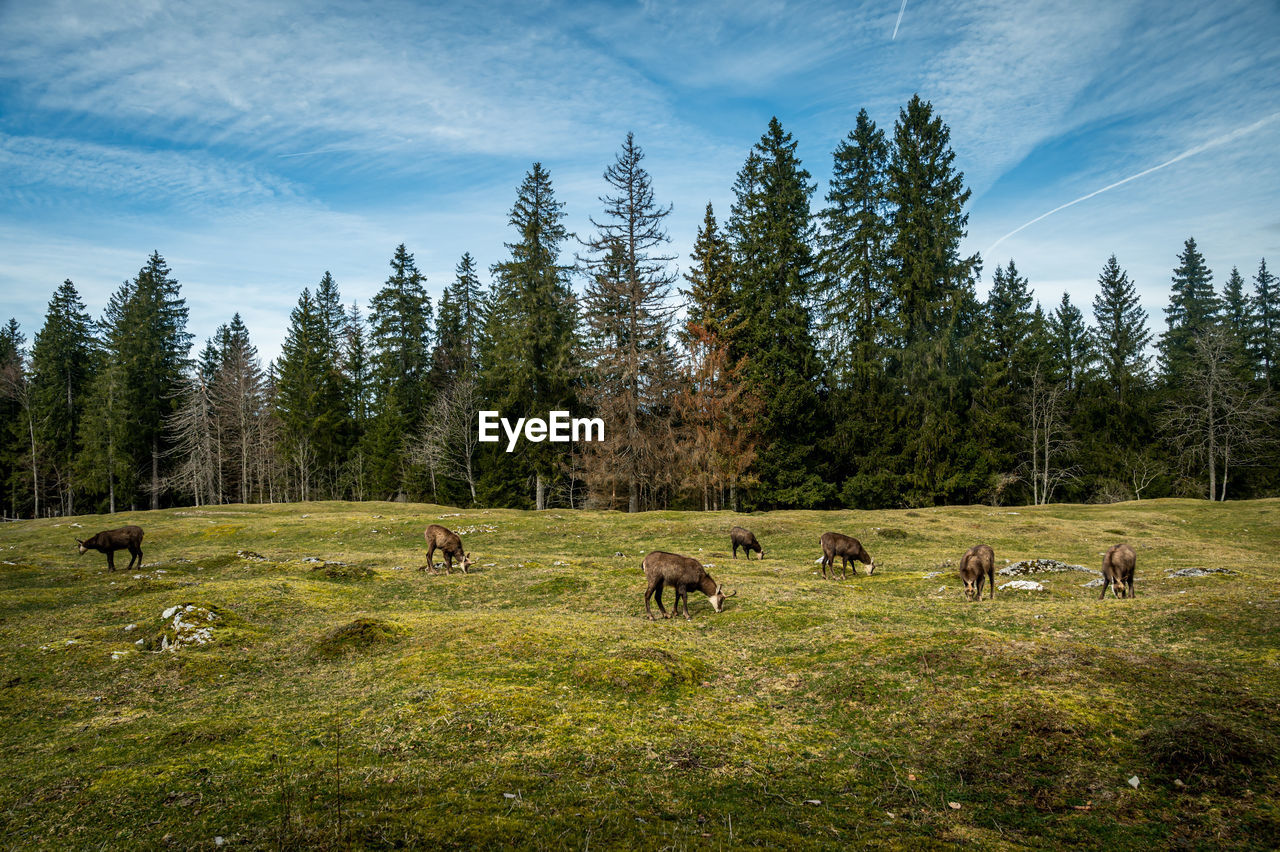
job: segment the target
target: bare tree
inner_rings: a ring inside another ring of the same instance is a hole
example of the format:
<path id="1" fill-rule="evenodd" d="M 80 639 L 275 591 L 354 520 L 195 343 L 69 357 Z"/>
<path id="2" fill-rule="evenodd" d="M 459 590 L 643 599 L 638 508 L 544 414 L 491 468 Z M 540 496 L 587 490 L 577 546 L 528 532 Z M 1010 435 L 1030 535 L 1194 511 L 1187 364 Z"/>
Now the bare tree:
<path id="1" fill-rule="evenodd" d="M 427 467 L 435 491 L 437 474 L 461 480 L 467 484 L 473 505 L 477 500 L 474 467 L 475 454 L 478 447 L 478 414 L 481 402 L 477 380 L 469 371 L 463 371 L 438 393 L 417 435 L 409 445 L 409 462 Z"/>
<path id="2" fill-rule="evenodd" d="M 178 457 L 179 463 L 171 476 L 180 490 L 189 490 L 197 504 L 218 502 L 217 480 L 218 442 L 214 421 L 213 405 L 208 386 L 198 373 L 191 377 L 179 397 L 179 408 L 167 418 L 166 427 L 173 440 L 172 454 Z"/>
<path id="3" fill-rule="evenodd" d="M 1277 413 L 1266 391 L 1255 391 L 1241 379 L 1233 342 L 1228 332 L 1212 326 L 1193 339 L 1191 359 L 1181 393 L 1166 404 L 1163 423 L 1186 468 L 1207 477 L 1207 496 L 1210 501 L 1226 499 L 1228 476 L 1232 467 L 1246 467 L 1256 463 L 1266 445 L 1266 429 Z"/>
<path id="4" fill-rule="evenodd" d="M 1164 462 L 1144 452 L 1134 451 L 1126 455 L 1124 463 L 1136 499 L 1141 500 L 1141 492 L 1162 476 L 1168 473 L 1168 467 Z"/>
<path id="5" fill-rule="evenodd" d="M 17 402 L 24 414 L 28 436 L 33 500 L 33 518 L 40 518 L 40 472 L 37 436 L 37 426 L 31 392 L 31 388 L 20 358 L 0 371 L 0 395 Z"/>
<path id="6" fill-rule="evenodd" d="M 1046 505 L 1061 482 L 1078 478 L 1079 466 L 1065 463 L 1075 445 L 1068 428 L 1064 414 L 1066 394 L 1066 385 L 1048 381 L 1038 364 L 1033 372 L 1024 405 L 1027 415 L 1030 462 L 1024 462 L 1023 470 L 1028 472 L 1033 492 L 1033 505 Z"/>

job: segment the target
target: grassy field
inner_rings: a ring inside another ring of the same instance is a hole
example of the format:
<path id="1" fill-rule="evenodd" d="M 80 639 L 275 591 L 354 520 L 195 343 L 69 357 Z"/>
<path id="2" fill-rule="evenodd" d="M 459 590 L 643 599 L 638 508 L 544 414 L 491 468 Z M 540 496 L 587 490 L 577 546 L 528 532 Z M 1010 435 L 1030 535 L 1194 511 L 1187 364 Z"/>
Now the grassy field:
<path id="1" fill-rule="evenodd" d="M 323 503 L 177 510 L 5 524 L 0 533 L 0 846 L 18 848 L 344 848 L 517 846 L 530 848 L 937 847 L 1275 848 L 1280 840 L 1280 500 L 1222 504 L 1167 499 L 1109 506 L 975 507 L 886 512 L 614 513 L 461 510 L 430 505 Z M 1048 592 L 998 592 L 994 602 L 966 603 L 953 567 L 969 544 L 991 543 L 998 561 L 1047 556 L 1098 568 L 1106 546 L 1124 540 L 1138 551 L 1136 599 L 1099 602 L 1084 573 L 1038 575 Z M 646 621 L 640 559 L 651 548 L 694 554 L 737 596 L 717 615 L 698 592 L 690 595 L 693 620 Z M 73 538 L 130 522 L 146 528 L 144 568 L 108 574 L 102 554 L 76 555 Z M 817 572 L 818 536 L 829 528 L 860 537 L 879 564 L 875 575 L 825 582 Z M 459 531 L 481 569 L 467 576 L 424 573 L 423 527 L 435 521 Z M 213 640 L 173 651 L 153 651 L 175 637 L 162 612 L 186 604 Z M 764 562 L 729 559 L 727 529 L 737 522 L 754 530 L 767 550 Z M 1169 569 L 1225 566 L 1235 573 L 1170 579 Z"/>

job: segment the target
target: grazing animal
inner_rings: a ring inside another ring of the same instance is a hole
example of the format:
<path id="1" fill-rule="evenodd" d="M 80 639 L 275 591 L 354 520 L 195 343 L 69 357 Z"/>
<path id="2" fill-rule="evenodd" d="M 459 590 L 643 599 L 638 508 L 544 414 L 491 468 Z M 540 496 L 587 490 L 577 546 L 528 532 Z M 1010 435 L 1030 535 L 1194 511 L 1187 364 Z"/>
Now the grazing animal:
<path id="1" fill-rule="evenodd" d="M 822 566 L 824 579 L 827 579 L 827 567 L 831 567 L 831 578 L 834 579 L 834 560 L 837 555 L 842 558 L 842 580 L 846 576 L 845 572 L 850 559 L 854 560 L 853 573 L 857 576 L 857 561 L 868 565 L 868 576 L 873 575 L 876 566 L 874 560 L 857 539 L 839 533 L 827 532 L 820 537 L 820 543 L 823 551 Z"/>
<path id="2" fill-rule="evenodd" d="M 109 571 L 114 572 L 114 551 L 128 549 L 132 557 L 126 570 L 131 570 L 136 562 L 141 568 L 142 551 L 141 544 L 144 534 L 143 529 L 133 524 L 116 529 L 100 532 L 86 540 L 76 539 L 80 556 L 90 550 L 95 550 L 106 554 Z"/>
<path id="3" fill-rule="evenodd" d="M 445 527 L 437 524 L 432 524 L 427 527 L 424 533 L 424 538 L 428 544 L 427 555 L 427 567 L 434 569 L 433 556 L 438 547 L 443 554 L 447 573 L 451 573 L 453 560 L 457 559 L 461 566 L 464 574 L 469 573 L 467 569 L 474 563 L 470 554 L 464 552 L 462 542 L 459 536 Z"/>
<path id="4" fill-rule="evenodd" d="M 736 590 L 726 596 L 722 586 L 713 579 L 698 560 L 669 552 L 653 551 L 646 556 L 641 565 L 648 583 L 645 598 L 646 612 L 650 621 L 655 619 L 650 608 L 650 600 L 656 593 L 657 603 L 663 618 L 671 618 L 664 607 L 662 599 L 665 585 L 671 585 L 676 592 L 674 614 L 679 615 L 680 601 L 683 597 L 685 618 L 690 619 L 688 604 L 688 592 L 690 588 L 699 589 L 705 594 L 716 612 L 723 612 L 724 600 L 737 594 Z"/>
<path id="5" fill-rule="evenodd" d="M 734 526 L 730 531 L 731 542 L 733 551 L 733 557 L 736 558 L 737 548 L 742 547 L 748 560 L 752 551 L 758 553 L 761 560 L 763 559 L 763 549 L 753 533 L 740 526 Z"/>
<path id="6" fill-rule="evenodd" d="M 1114 596 L 1120 598 L 1130 598 L 1134 596 L 1133 583 L 1137 555 L 1129 544 L 1119 544 L 1109 548 L 1103 559 L 1102 572 L 1104 581 L 1100 600 L 1104 598 L 1109 585 Z"/>
<path id="7" fill-rule="evenodd" d="M 971 600 L 981 600 L 984 580 L 990 582 L 990 599 L 994 599 L 995 586 L 994 561 L 994 553 L 991 547 L 985 544 L 971 547 L 961 559 L 959 570 L 960 576 L 965 586 L 965 596 Z"/>

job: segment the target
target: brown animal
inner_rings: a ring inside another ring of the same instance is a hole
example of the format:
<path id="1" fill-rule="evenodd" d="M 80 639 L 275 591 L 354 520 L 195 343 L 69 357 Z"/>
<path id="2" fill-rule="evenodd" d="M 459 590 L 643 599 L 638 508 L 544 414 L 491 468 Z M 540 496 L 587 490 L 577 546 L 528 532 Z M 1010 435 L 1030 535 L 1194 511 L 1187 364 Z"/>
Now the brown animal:
<path id="1" fill-rule="evenodd" d="M 462 542 L 459 536 L 445 527 L 437 524 L 432 524 L 427 527 L 424 533 L 424 538 L 428 544 L 427 555 L 427 567 L 431 567 L 434 573 L 433 556 L 438 547 L 444 555 L 446 574 L 451 573 L 453 560 L 457 559 L 461 565 L 464 574 L 469 573 L 467 569 L 474 563 L 469 553 L 464 553 Z"/>
<path id="2" fill-rule="evenodd" d="M 699 589 L 705 594 L 716 612 L 722 612 L 725 600 L 738 592 L 725 595 L 722 586 L 713 579 L 698 560 L 669 552 L 655 551 L 648 554 L 641 564 L 647 581 L 645 598 L 646 612 L 650 621 L 655 618 L 650 609 L 650 600 L 656 592 L 657 604 L 664 618 L 671 618 L 662 602 L 664 586 L 670 584 L 674 589 L 676 594 L 674 613 L 678 616 L 682 597 L 684 602 L 685 619 L 690 619 L 688 604 L 688 592 L 690 588 Z"/>
<path id="3" fill-rule="evenodd" d="M 824 579 L 827 579 L 827 567 L 831 567 L 831 578 L 834 579 L 834 557 L 839 556 L 842 560 L 842 578 L 843 580 L 850 559 L 854 560 L 853 573 L 857 577 L 857 569 L 856 565 L 858 561 L 868 565 L 868 576 L 874 574 L 875 566 L 874 560 L 857 539 L 839 533 L 827 532 L 820 537 L 820 543 L 823 551 L 822 566 Z"/>
<path id="4" fill-rule="evenodd" d="M 132 557 L 126 570 L 131 570 L 136 562 L 140 568 L 142 556 L 141 543 L 145 532 L 138 526 L 129 525 L 117 529 L 99 532 L 87 540 L 76 539 L 80 556 L 90 550 L 95 550 L 106 554 L 109 571 L 114 572 L 114 551 L 128 549 Z"/>
<path id="5" fill-rule="evenodd" d="M 959 570 L 960 576 L 964 583 L 966 597 L 971 600 L 981 600 L 984 580 L 990 582 L 990 599 L 994 599 L 995 586 L 994 561 L 994 553 L 991 547 L 985 544 L 971 547 L 961 559 Z"/>
<path id="6" fill-rule="evenodd" d="M 1108 586 L 1112 589 L 1114 596 L 1120 598 L 1130 598 L 1134 596 L 1133 581 L 1136 564 L 1136 555 L 1132 547 L 1127 544 L 1120 544 L 1111 547 L 1104 556 L 1102 568 L 1104 582 L 1100 599 L 1104 599 Z"/>
<path id="7" fill-rule="evenodd" d="M 763 549 L 753 533 L 740 526 L 734 526 L 730 531 L 731 542 L 733 551 L 733 557 L 736 558 L 737 548 L 742 547 L 748 560 L 752 551 L 757 552 L 761 561 L 763 557 Z"/>

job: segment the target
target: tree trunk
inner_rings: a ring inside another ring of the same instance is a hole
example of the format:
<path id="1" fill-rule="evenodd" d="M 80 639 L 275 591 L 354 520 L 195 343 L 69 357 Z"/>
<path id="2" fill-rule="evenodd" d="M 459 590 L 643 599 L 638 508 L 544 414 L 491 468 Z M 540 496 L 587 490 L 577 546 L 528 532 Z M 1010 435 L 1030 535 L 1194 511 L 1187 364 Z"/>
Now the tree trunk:
<path id="1" fill-rule="evenodd" d="M 546 487 L 541 473 L 536 473 L 536 480 L 535 488 L 536 496 L 536 509 L 540 511 L 546 509 Z"/>
<path id="2" fill-rule="evenodd" d="M 33 484 L 33 518 L 39 518 L 39 508 L 40 504 L 36 440 L 34 430 L 34 422 L 30 407 L 28 407 L 28 416 L 30 439 L 32 468 Z"/>
<path id="3" fill-rule="evenodd" d="M 638 484 L 633 476 L 629 484 L 629 494 L 628 513 L 635 513 L 639 511 L 639 501 Z"/>
<path id="4" fill-rule="evenodd" d="M 156 511 L 159 507 L 160 478 L 159 476 L 159 454 L 158 438 L 153 436 L 152 445 L 151 482 L 151 491 L 150 508 Z"/>

